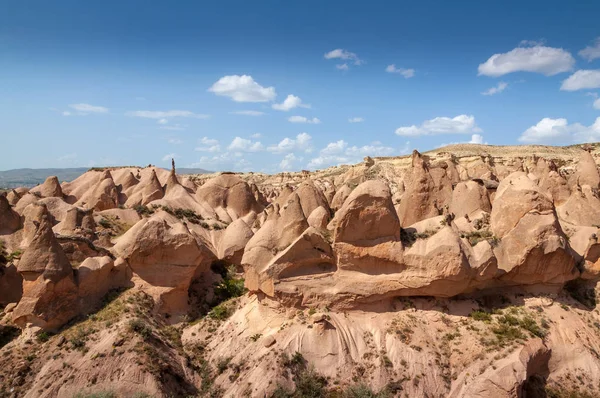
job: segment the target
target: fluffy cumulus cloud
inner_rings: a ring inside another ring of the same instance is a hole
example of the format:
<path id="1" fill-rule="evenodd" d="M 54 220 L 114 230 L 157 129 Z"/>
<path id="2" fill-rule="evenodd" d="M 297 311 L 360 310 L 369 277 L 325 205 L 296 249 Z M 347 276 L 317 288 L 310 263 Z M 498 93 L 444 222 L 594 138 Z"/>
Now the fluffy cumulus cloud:
<path id="1" fill-rule="evenodd" d="M 493 54 L 486 62 L 479 65 L 478 69 L 479 75 L 483 75 L 496 77 L 515 72 L 531 72 L 540 73 L 549 76 L 572 70 L 575 60 L 569 52 L 563 49 L 538 45 L 531 47 L 518 47 L 506 53 Z"/>
<path id="2" fill-rule="evenodd" d="M 252 76 L 246 75 L 229 75 L 221 78 L 210 87 L 208 91 L 220 96 L 230 97 L 233 101 L 240 102 L 266 102 L 273 101 L 277 95 L 274 87 L 263 87 L 252 78 Z"/>
<path id="3" fill-rule="evenodd" d="M 508 85 L 507 83 L 503 82 L 499 82 L 496 86 L 492 87 L 485 91 L 480 94 L 488 96 L 494 95 L 500 93 L 506 89 Z"/>
<path id="4" fill-rule="evenodd" d="M 204 137 L 200 139 L 199 138 L 199 142 L 200 146 L 196 147 L 194 151 L 205 152 L 209 152 L 213 153 L 220 152 L 221 148 L 218 140 L 209 138 L 208 137 Z"/>
<path id="5" fill-rule="evenodd" d="M 288 111 L 292 109 L 300 107 L 305 108 L 310 108 L 311 106 L 302 102 L 301 98 L 290 94 L 286 98 L 281 104 L 273 104 L 272 107 L 273 109 L 281 111 Z"/>
<path id="6" fill-rule="evenodd" d="M 177 159 L 178 157 L 178 155 L 174 153 L 171 153 L 164 155 L 161 160 L 164 162 L 170 161 L 172 159 Z"/>
<path id="7" fill-rule="evenodd" d="M 593 89 L 600 88 L 600 68 L 595 70 L 579 70 L 574 73 L 562 82 L 561 90 L 568 91 L 573 91 L 585 89 Z"/>
<path id="8" fill-rule="evenodd" d="M 260 111 L 250 110 L 242 110 L 240 111 L 234 111 L 229 113 L 232 114 L 249 116 L 260 116 L 265 115 L 265 113 Z"/>
<path id="9" fill-rule="evenodd" d="M 239 137 L 235 137 L 232 141 L 228 147 L 228 151 L 241 152 L 256 152 L 263 151 L 264 147 L 261 142 L 257 141 L 253 141 Z"/>
<path id="10" fill-rule="evenodd" d="M 242 154 L 232 154 L 228 152 L 223 153 L 210 156 L 203 156 L 196 162 L 187 165 L 187 167 L 194 168 L 198 167 L 210 170 L 220 169 L 232 167 L 233 169 L 243 171 L 251 171 L 252 165 L 248 160 L 240 156 Z"/>
<path id="11" fill-rule="evenodd" d="M 325 59 L 339 59 L 353 62 L 355 66 L 356 65 L 360 65 L 365 62 L 359 58 L 355 53 L 342 49 L 338 48 L 328 52 L 324 56 Z"/>
<path id="12" fill-rule="evenodd" d="M 416 74 L 414 69 L 398 68 L 397 68 L 394 63 L 386 67 L 386 72 L 391 73 L 396 73 L 401 75 L 405 78 L 407 79 L 412 77 Z"/>
<path id="13" fill-rule="evenodd" d="M 600 98 L 597 98 L 593 103 L 593 107 L 596 109 L 600 110 Z"/>
<path id="14" fill-rule="evenodd" d="M 580 56 L 590 62 L 594 60 L 595 59 L 600 58 L 600 37 L 599 38 L 598 36 L 591 46 L 587 46 L 578 53 Z"/>
<path id="15" fill-rule="evenodd" d="M 336 64 L 336 66 L 335 66 L 338 70 L 342 70 L 346 71 L 350 68 L 349 67 L 347 63 L 342 63 L 344 64 Z"/>
<path id="16" fill-rule="evenodd" d="M 478 134 L 474 134 L 471 136 L 471 140 L 467 143 L 474 144 L 484 144 L 484 138 L 482 135 Z"/>
<path id="17" fill-rule="evenodd" d="M 92 113 L 98 114 L 103 113 L 108 113 L 109 109 L 105 107 L 100 106 L 96 106 L 85 103 L 80 103 L 76 104 L 72 104 L 68 106 L 77 111 L 81 115 L 86 115 Z M 72 113 L 68 112 L 63 112 L 63 115 L 67 116 Z"/>
<path id="18" fill-rule="evenodd" d="M 293 153 L 289 153 L 283 158 L 279 164 L 279 168 L 283 171 L 291 171 L 296 168 L 297 163 L 302 161 L 303 159 L 302 157 L 298 157 L 294 154 Z"/>
<path id="19" fill-rule="evenodd" d="M 360 123 L 365 121 L 365 119 L 361 117 L 353 117 L 348 119 L 348 122 L 353 123 Z"/>
<path id="20" fill-rule="evenodd" d="M 474 116 L 462 114 L 452 118 L 448 117 L 438 117 L 424 122 L 419 126 L 414 125 L 410 126 L 400 127 L 394 132 L 400 136 L 420 136 L 446 134 L 467 134 L 478 133 L 482 131 L 476 124 Z"/>
<path id="21" fill-rule="evenodd" d="M 384 146 L 380 142 L 375 142 L 370 145 L 360 146 L 350 146 L 345 140 L 340 140 L 327 144 L 324 148 L 319 151 L 319 156 L 312 158 L 306 167 L 310 169 L 316 169 L 328 167 L 335 165 L 356 163 L 361 161 L 364 157 L 369 156 L 375 157 L 380 156 L 402 155 L 408 153 L 410 143 L 408 142 L 400 149 Z"/>
<path id="22" fill-rule="evenodd" d="M 535 125 L 525 130 L 519 138 L 519 141 L 525 143 L 554 143 L 559 141 L 566 142 L 587 142 L 600 140 L 600 116 L 592 125 L 587 126 L 577 123 L 569 124 L 566 118 L 561 118 L 556 119 L 548 118 L 544 118 Z"/>
<path id="23" fill-rule="evenodd" d="M 275 153 L 284 153 L 301 151 L 308 152 L 312 151 L 312 137 L 304 132 L 297 135 L 295 139 L 287 138 L 287 137 L 280 141 L 278 144 L 270 146 L 266 149 L 270 152 Z"/>
<path id="24" fill-rule="evenodd" d="M 168 118 L 191 118 L 206 119 L 211 116 L 204 114 L 199 114 L 186 110 L 179 110 L 157 111 L 152 111 L 142 110 L 140 111 L 132 111 L 126 112 L 127 117 L 128 116 L 155 119 L 160 119 L 157 121 L 161 124 L 165 124 L 168 123 Z"/>
<path id="25" fill-rule="evenodd" d="M 322 122 L 317 118 L 315 117 L 311 119 L 303 116 L 291 116 L 288 120 L 289 122 L 294 123 L 302 123 L 315 124 L 319 124 Z"/>

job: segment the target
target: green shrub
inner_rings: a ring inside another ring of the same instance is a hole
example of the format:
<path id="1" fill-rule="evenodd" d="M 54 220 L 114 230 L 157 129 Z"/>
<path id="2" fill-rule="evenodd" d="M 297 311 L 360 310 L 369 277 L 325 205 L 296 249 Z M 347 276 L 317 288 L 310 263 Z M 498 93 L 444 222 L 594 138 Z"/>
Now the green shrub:
<path id="1" fill-rule="evenodd" d="M 469 316 L 475 320 L 487 322 L 490 322 L 492 319 L 491 314 L 485 311 L 477 310 L 472 312 L 471 312 Z"/>
<path id="2" fill-rule="evenodd" d="M 211 318 L 218 320 L 225 320 L 231 316 L 232 312 L 228 305 L 225 303 L 223 303 L 216 306 L 209 312 L 208 316 Z"/>
<path id="3" fill-rule="evenodd" d="M 296 391 L 293 397 L 304 398 L 320 398 L 326 396 L 326 390 L 327 380 L 313 369 L 309 369 L 300 373 L 296 378 Z"/>
<path id="4" fill-rule="evenodd" d="M 42 343 L 43 343 L 48 341 L 50 337 L 48 333 L 44 331 L 43 331 L 37 335 L 37 340 Z"/>
<path id="5" fill-rule="evenodd" d="M 145 340 L 149 339 L 152 335 L 152 330 L 150 326 L 144 321 L 138 318 L 129 321 L 128 326 L 129 330 L 141 336 Z"/>

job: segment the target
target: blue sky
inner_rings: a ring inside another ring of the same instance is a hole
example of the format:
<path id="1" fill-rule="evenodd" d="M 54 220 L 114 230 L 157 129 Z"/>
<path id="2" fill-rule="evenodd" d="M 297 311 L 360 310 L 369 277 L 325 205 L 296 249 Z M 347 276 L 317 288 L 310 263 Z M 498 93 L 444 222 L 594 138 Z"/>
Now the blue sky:
<path id="1" fill-rule="evenodd" d="M 465 1 L 461 2 L 433 1 L 408 2 L 392 1 L 237 1 L 197 2 L 115 1 L 89 2 L 75 1 L 4 1 L 0 8 L 0 133 L 2 148 L 0 170 L 24 167 L 59 167 L 146 164 L 168 167 L 173 156 L 179 166 L 221 170 L 278 172 L 358 162 L 365 156 L 401 155 L 415 148 L 424 151 L 447 143 L 474 142 L 502 145 L 538 143 L 559 145 L 600 140 L 600 61 L 599 1 Z"/>

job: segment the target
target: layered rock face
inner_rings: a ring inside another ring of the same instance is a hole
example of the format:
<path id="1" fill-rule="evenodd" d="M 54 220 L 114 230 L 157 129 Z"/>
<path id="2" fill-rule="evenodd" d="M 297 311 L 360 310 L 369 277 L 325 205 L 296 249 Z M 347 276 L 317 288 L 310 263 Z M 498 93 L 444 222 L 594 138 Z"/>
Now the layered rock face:
<path id="1" fill-rule="evenodd" d="M 276 350 L 292 355 L 297 351 L 331 380 L 362 380 L 379 390 L 398 382 L 409 396 L 530 396 L 539 382 L 573 371 L 572 363 L 591 371 L 600 370 L 600 361 L 589 356 L 579 360 L 568 355 L 572 348 L 589 354 L 600 347 L 579 341 L 563 330 L 562 306 L 544 301 L 559 297 L 565 286 L 576 296 L 592 301 L 589 290 L 600 278 L 600 204 L 597 154 L 578 148 L 568 148 L 568 162 L 564 157 L 491 154 L 479 150 L 460 155 L 447 150 L 392 159 L 368 158 L 360 165 L 318 171 L 275 175 L 229 173 L 188 177 L 154 167 L 93 170 L 62 186 L 55 177 L 36 188 L 0 194 L 0 304 L 7 306 L 0 325 L 18 325 L 26 336 L 40 330 L 59 332 L 73 319 L 95 312 L 110 292 L 131 288 L 119 306 L 144 305 L 104 331 L 92 355 L 106 355 L 102 340 L 118 348 L 120 334 L 139 336 L 147 345 L 143 350 L 133 343 L 128 352 L 151 354 L 158 341 L 184 329 L 188 359 L 182 358 L 178 338 L 162 346 L 173 355 L 155 363 L 179 370 L 172 384 L 185 379 L 185 394 L 206 393 L 207 363 L 219 364 L 220 373 L 209 375 L 231 395 L 261 397 L 276 390 L 262 376 L 292 388 L 299 378 L 281 378 L 281 370 L 264 364 L 281 362 L 293 374 L 303 361 L 269 358 Z M 527 296 L 527 310 L 488 311 L 485 301 L 504 296 L 518 308 Z M 169 395 L 164 379 L 169 372 L 153 369 L 147 381 L 157 395 Z M 581 334 L 593 338 L 592 320 L 573 310 L 569 322 L 582 321 Z M 231 275 L 243 276 L 247 292 L 241 300 L 219 304 L 219 300 L 243 293 Z M 502 358 L 486 357 L 490 335 L 504 351 Z M 194 313 L 209 314 L 198 326 L 185 324 Z M 464 319 L 477 308 L 486 309 L 474 325 Z M 28 382 L 39 391 L 46 389 L 42 376 Z M 103 368 L 101 383 L 120 377 Z M 532 312 L 548 307 L 550 322 Z M 120 393 L 130 394 L 133 382 L 124 380 Z M 406 372 L 423 377 L 406 384 Z M 76 391 L 74 386 L 62 390 L 57 380 L 52 391 Z M 155 329 L 134 323 L 140 319 L 150 322 Z M 191 352 L 202 356 L 194 368 Z M 481 370 L 485 358 L 496 365 Z M 129 374 L 146 373 L 132 365 Z M 545 321 L 552 335 L 538 328 Z M 459 344 L 454 329 L 466 336 Z M 506 334 L 519 343 L 506 343 Z M 245 368 L 241 356 L 249 358 Z"/>

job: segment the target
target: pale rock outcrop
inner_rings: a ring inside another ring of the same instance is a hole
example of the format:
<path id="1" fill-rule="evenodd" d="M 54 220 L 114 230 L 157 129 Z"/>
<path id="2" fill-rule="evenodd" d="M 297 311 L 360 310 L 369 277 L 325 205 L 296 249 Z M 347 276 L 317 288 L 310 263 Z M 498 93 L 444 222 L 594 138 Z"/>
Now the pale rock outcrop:
<path id="1" fill-rule="evenodd" d="M 276 196 L 272 202 L 274 204 L 281 206 L 285 205 L 289 197 L 294 191 L 292 187 L 286 184 Z"/>
<path id="2" fill-rule="evenodd" d="M 157 176 L 156 172 L 153 168 L 150 172 L 143 176 L 139 183 L 135 185 L 127 191 L 127 200 L 124 204 L 129 207 L 134 207 L 138 205 L 148 205 L 149 203 L 163 198 L 164 194 L 163 188 Z"/>
<path id="3" fill-rule="evenodd" d="M 46 198 L 51 197 L 56 197 L 63 198 L 63 193 L 58 178 L 55 176 L 49 176 L 42 184 L 35 187 L 30 190 L 31 193 L 38 194 L 42 197 Z"/>
<path id="4" fill-rule="evenodd" d="M 232 221 L 242 217 L 253 211 L 259 213 L 264 209 L 257 201 L 252 190 L 248 184 L 236 175 L 230 174 L 222 174 L 206 182 L 206 183 L 197 190 L 196 195 L 197 200 L 202 204 L 206 204 L 216 212 L 223 221 Z"/>
<path id="5" fill-rule="evenodd" d="M 118 192 L 111 174 L 109 170 L 104 170 L 101 175 L 98 183 L 83 195 L 76 204 L 78 206 L 99 211 L 115 208 L 117 207 L 119 203 Z"/>
<path id="6" fill-rule="evenodd" d="M 400 234 L 400 225 L 391 198 L 391 193 L 387 184 L 381 180 L 370 180 L 358 186 L 349 196 L 342 207 L 334 217 L 335 221 L 334 242 L 352 243 L 359 245 L 363 242 L 368 243 L 389 240 L 399 240 Z"/>
<path id="7" fill-rule="evenodd" d="M 14 189 L 12 189 L 7 193 L 7 197 L 6 195 L 8 201 L 11 206 L 15 206 L 21 198 L 22 194 L 21 194 Z"/>
<path id="8" fill-rule="evenodd" d="M 574 187 L 573 191 L 564 204 L 557 207 L 557 212 L 560 218 L 572 224 L 586 226 L 600 225 L 600 201 L 599 194 L 597 189 L 593 189 L 588 185 Z"/>
<path id="9" fill-rule="evenodd" d="M 490 212 L 492 208 L 487 190 L 483 184 L 480 184 L 474 181 L 466 181 L 457 184 L 452 193 L 452 197 L 449 208 L 449 212 L 460 218 L 465 215 L 471 216 L 480 211 Z"/>
<path id="10" fill-rule="evenodd" d="M 569 253 L 567 240 L 558 221 L 551 201 L 525 173 L 519 172 L 510 175 L 501 182 L 498 188 L 491 215 L 491 231 L 500 242 L 495 250 L 499 269 L 505 273 L 499 277 L 500 281 L 510 284 L 548 284 L 561 286 L 565 282 L 578 276 L 573 259 Z"/>
<path id="11" fill-rule="evenodd" d="M 538 184 L 541 190 L 547 193 L 553 201 L 556 207 L 562 204 L 569 198 L 571 192 L 569 188 L 567 179 L 560 174 L 556 165 L 552 160 L 548 161 L 546 159 L 534 156 L 532 166 L 529 171 L 538 178 Z"/>
<path id="12" fill-rule="evenodd" d="M 263 225 L 254 235 L 247 244 L 244 253 L 242 260 L 242 264 L 246 270 L 251 266 L 260 274 L 263 270 L 276 255 L 284 250 L 306 230 L 309 226 L 302 209 L 298 195 L 294 193 L 289 196 L 287 203 L 280 209 L 276 204 L 272 209 L 268 208 L 269 212 L 266 220 Z"/>
<path id="13" fill-rule="evenodd" d="M 22 327 L 29 323 L 47 330 L 53 330 L 61 326 L 77 314 L 77 288 L 70 263 L 54 235 L 48 213 L 44 214 L 39 222 L 33 239 L 22 255 L 17 268 L 23 279 L 23 295 L 12 315 L 14 323 Z"/>
<path id="14" fill-rule="evenodd" d="M 232 264 L 241 265 L 241 262 L 245 247 L 254 234 L 246 222 L 240 218 L 228 225 L 221 238 L 218 247 L 218 258 L 226 261 Z"/>
<path id="15" fill-rule="evenodd" d="M 539 391 L 533 390 L 528 390 L 527 381 L 537 377 L 542 381 L 550 374 L 548 365 L 551 357 L 551 350 L 547 348 L 542 340 L 538 338 L 529 341 L 521 350 L 504 359 L 500 359 L 495 366 L 491 367 L 468 383 L 456 383 L 457 387 L 449 394 L 449 398 L 469 397 L 478 398 L 494 397 L 503 398 L 509 398 L 529 396 L 541 396 Z"/>
<path id="16" fill-rule="evenodd" d="M 305 218 L 308 218 L 313 211 L 318 208 L 321 207 L 325 208 L 328 212 L 329 208 L 329 205 L 326 198 L 321 189 L 316 186 L 313 181 L 309 179 L 300 185 L 296 191 L 295 191 L 299 198 Z"/>
<path id="17" fill-rule="evenodd" d="M 18 213 L 22 215 L 23 215 L 25 210 L 30 204 L 36 203 L 41 199 L 36 196 L 33 194 L 27 193 L 23 195 L 22 195 L 21 199 L 18 202 L 14 207 L 13 209 Z"/>
<path id="18" fill-rule="evenodd" d="M 331 208 L 336 211 L 340 209 L 343 205 L 345 201 L 348 197 L 352 191 L 352 188 L 347 184 L 343 184 L 335 193 L 331 201 Z"/>
<path id="19" fill-rule="evenodd" d="M 319 207 L 312 211 L 307 220 L 308 224 L 312 227 L 319 230 L 326 229 L 329 219 L 330 214 L 328 210 L 322 206 Z"/>
<path id="20" fill-rule="evenodd" d="M 303 284 L 302 278 L 310 277 L 317 278 L 322 274 L 332 273 L 336 270 L 334 257 L 331 247 L 319 231 L 310 226 L 284 250 L 276 255 L 265 267 L 247 267 L 245 286 L 252 291 L 261 291 L 266 294 L 273 297 L 277 295 L 277 291 L 293 295 L 297 294 L 298 284 Z M 290 286 L 285 285 L 287 279 L 293 280 Z M 310 285 L 307 279 L 304 283 Z M 298 283 L 295 283 L 298 278 Z"/>
<path id="21" fill-rule="evenodd" d="M 79 299 L 78 303 L 80 312 L 86 313 L 94 309 L 104 296 L 111 290 L 127 286 L 129 285 L 131 278 L 131 271 L 126 262 L 121 259 L 115 262 L 112 258 L 108 256 L 102 257 L 88 257 L 77 269 L 77 275 L 78 293 Z"/>
<path id="22" fill-rule="evenodd" d="M 154 297 L 157 304 L 157 310 L 161 313 L 176 316 L 184 315 L 188 309 L 188 289 L 194 275 L 200 267 L 208 269 L 209 265 L 216 258 L 213 254 L 204 244 L 200 245 L 196 238 L 185 225 L 174 217 L 164 212 L 158 212 L 150 218 L 143 219 L 134 226 L 118 239 L 112 251 L 118 256 L 125 260 L 130 268 L 146 287 L 146 291 Z"/>
<path id="23" fill-rule="evenodd" d="M 576 170 L 575 176 L 575 181 L 577 185 L 588 185 L 592 188 L 598 189 L 600 182 L 600 175 L 597 166 L 593 157 L 589 151 L 582 150 Z"/>
<path id="24" fill-rule="evenodd" d="M 418 151 L 413 151 L 411 168 L 408 171 L 404 183 L 406 190 L 398 208 L 398 214 L 401 225 L 407 226 L 427 218 L 439 215 L 451 198 L 452 184 L 446 173 L 445 169 L 439 167 L 434 171 L 430 172 L 427 162 Z"/>

